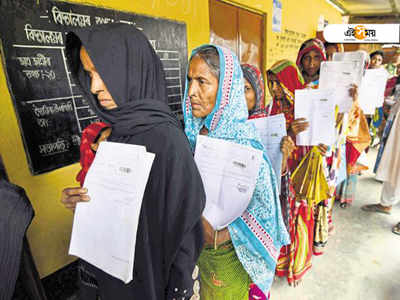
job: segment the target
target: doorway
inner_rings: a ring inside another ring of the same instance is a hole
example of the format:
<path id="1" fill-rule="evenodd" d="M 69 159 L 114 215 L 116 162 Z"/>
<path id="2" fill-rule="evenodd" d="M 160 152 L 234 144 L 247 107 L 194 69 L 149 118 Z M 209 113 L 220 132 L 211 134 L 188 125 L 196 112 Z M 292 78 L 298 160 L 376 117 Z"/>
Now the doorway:
<path id="1" fill-rule="evenodd" d="M 210 43 L 225 47 L 231 49 L 238 57 L 241 63 L 246 63 L 251 64 L 263 71 L 264 59 L 265 15 L 256 13 L 252 11 L 239 7 L 217 0 L 209 0 L 210 28 Z"/>

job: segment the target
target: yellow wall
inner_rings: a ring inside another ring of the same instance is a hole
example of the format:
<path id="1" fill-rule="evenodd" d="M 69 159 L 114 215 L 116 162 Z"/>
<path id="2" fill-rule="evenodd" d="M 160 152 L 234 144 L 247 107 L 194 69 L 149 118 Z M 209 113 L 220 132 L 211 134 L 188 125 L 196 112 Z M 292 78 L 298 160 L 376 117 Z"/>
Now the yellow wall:
<path id="1" fill-rule="evenodd" d="M 7 86 L 3 68 L 0 72 L 0 150 L 11 181 L 25 188 L 36 212 L 36 216 L 28 232 L 28 236 L 37 266 L 42 277 L 51 273 L 73 260 L 67 253 L 72 222 L 72 214 L 60 204 L 59 199 L 62 188 L 76 185 L 74 178 L 79 169 L 77 164 L 59 169 L 42 175 L 32 176 L 28 168 L 19 128 Z M 208 42 L 209 34 L 208 0 L 140 0 L 136 1 L 128 0 L 71 0 L 71 2 L 82 3 L 172 19 L 187 22 L 189 54 L 194 47 Z M 282 28 L 303 33 L 308 38 L 314 36 L 317 27 L 319 15 L 323 14 L 330 23 L 341 23 L 341 18 L 337 11 L 326 3 L 325 0 L 283 0 Z M 278 59 L 283 58 L 295 59 L 297 49 L 291 48 L 282 52 L 273 50 L 278 39 L 279 34 L 272 33 L 272 0 L 240 0 L 227 2 L 251 8 L 267 14 L 266 35 L 267 50 L 265 67 L 270 65 Z"/>
<path id="2" fill-rule="evenodd" d="M 328 20 L 329 24 L 342 24 L 341 14 L 324 0 L 302 0 L 298 1 L 294 0 L 283 0 L 282 27 L 282 33 L 272 33 L 272 24 L 269 24 L 268 37 L 267 67 L 269 67 L 276 61 L 284 58 L 289 59 L 295 62 L 298 50 L 301 44 L 304 40 L 301 35 L 301 34 L 305 35 L 305 39 L 315 37 L 318 23 L 320 15 L 323 15 L 325 20 Z M 273 49 L 280 40 L 281 36 L 289 36 L 292 40 L 292 38 L 296 39 L 296 42 L 290 42 L 289 45 L 296 46 L 291 48 L 278 48 L 278 51 L 274 51 Z M 291 33 L 286 34 L 285 29 L 297 33 L 294 35 Z M 267 20 L 271 23 L 271 17 Z"/>
<path id="3" fill-rule="evenodd" d="M 328 20 L 329 24 L 342 24 L 342 18 L 339 12 L 324 0 L 281 0 L 282 4 L 282 16 L 281 33 L 276 33 L 272 31 L 272 18 L 273 0 L 267 0 L 261 1 L 259 0 L 226 0 L 225 2 L 245 7 L 267 15 L 266 22 L 266 53 L 265 68 L 270 66 L 277 61 L 281 59 L 288 59 L 295 61 L 299 47 L 304 40 L 310 38 L 315 37 L 318 23 L 320 15 L 323 15 L 325 20 Z M 297 41 L 286 42 L 288 37 Z M 285 37 L 284 43 L 281 42 L 281 37 Z M 283 43 L 284 48 L 280 47 Z M 285 47 L 287 45 L 293 47 Z"/>

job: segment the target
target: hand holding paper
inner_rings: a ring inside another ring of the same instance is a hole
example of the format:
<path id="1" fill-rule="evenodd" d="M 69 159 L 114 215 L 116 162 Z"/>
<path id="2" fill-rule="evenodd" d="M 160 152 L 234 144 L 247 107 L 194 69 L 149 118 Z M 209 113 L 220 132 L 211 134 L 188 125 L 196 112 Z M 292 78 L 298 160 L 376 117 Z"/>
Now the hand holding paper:
<path id="1" fill-rule="evenodd" d="M 364 51 L 351 51 L 349 52 L 337 52 L 333 54 L 333 61 L 336 62 L 349 62 L 353 63 L 355 71 L 356 71 L 356 75 L 354 83 L 358 86 L 360 86 L 364 72 L 365 71 L 368 57 L 367 58 L 368 54 Z"/>
<path id="2" fill-rule="evenodd" d="M 205 136 L 199 135 L 197 139 L 195 155 L 195 160 L 202 178 L 206 196 L 206 206 L 203 215 L 215 230 L 219 230 L 226 227 L 243 213 L 250 202 L 256 183 L 260 166 L 262 161 L 262 151 L 255 149 L 251 147 Z"/>
<path id="3" fill-rule="evenodd" d="M 334 99 L 339 108 L 339 112 L 349 112 L 352 106 L 353 100 L 349 93 L 349 89 L 351 88 L 352 84 L 357 84 L 361 81 L 359 77 L 362 72 L 361 65 L 356 62 L 337 62 L 334 61 L 330 62 L 321 62 L 319 85 L 319 89 L 326 90 L 332 90 Z"/>
<path id="4" fill-rule="evenodd" d="M 297 118 L 291 123 L 290 127 L 291 133 L 295 136 L 297 136 L 299 133 L 304 131 L 308 129 L 309 127 L 309 122 L 304 118 Z"/>
<path id="5" fill-rule="evenodd" d="M 303 90 L 295 90 L 295 118 L 305 118 L 310 123 L 310 127 L 306 130 L 298 134 L 296 138 L 296 145 L 309 146 L 322 144 L 327 145 L 333 145 L 335 138 L 335 101 L 330 90 L 303 89 Z"/>
<path id="6" fill-rule="evenodd" d="M 274 170 L 277 178 L 279 179 L 281 175 L 282 160 L 283 158 L 282 154 L 281 147 L 282 138 L 287 135 L 286 128 L 286 120 L 283 114 L 279 114 L 263 118 L 251 119 L 247 122 L 254 124 L 261 137 L 262 141 Z M 280 180 L 277 180 L 279 189 L 280 189 Z"/>
<path id="7" fill-rule="evenodd" d="M 136 240 L 139 217 L 143 195 L 155 155 L 147 152 L 144 146 L 105 142 L 101 142 L 94 161 L 86 177 L 85 186 L 92 201 L 85 203 L 81 202 L 77 204 L 74 220 L 69 253 L 78 256 L 109 274 L 127 283 L 132 280 Z"/>

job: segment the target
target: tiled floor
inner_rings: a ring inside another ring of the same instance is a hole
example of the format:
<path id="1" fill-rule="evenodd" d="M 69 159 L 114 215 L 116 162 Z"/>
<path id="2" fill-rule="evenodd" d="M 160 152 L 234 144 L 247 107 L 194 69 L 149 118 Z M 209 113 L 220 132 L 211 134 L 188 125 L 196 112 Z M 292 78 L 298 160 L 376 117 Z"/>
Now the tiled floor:
<path id="1" fill-rule="evenodd" d="M 289 287 L 285 279 L 276 279 L 271 292 L 271 300 L 400 300 L 400 236 L 391 233 L 391 227 L 400 221 L 400 205 L 395 206 L 390 216 L 381 214 L 364 212 L 360 208 L 363 204 L 375 203 L 379 201 L 382 184 L 374 179 L 374 173 L 368 171 L 359 178 L 355 203 L 347 209 L 341 209 L 337 204 L 334 209 L 334 222 L 336 229 L 336 234 L 330 238 L 325 254 L 319 257 L 313 257 L 313 267 L 305 276 L 301 285 L 295 288 Z M 376 151 L 374 148 L 368 155 L 371 167 L 375 161 Z"/>

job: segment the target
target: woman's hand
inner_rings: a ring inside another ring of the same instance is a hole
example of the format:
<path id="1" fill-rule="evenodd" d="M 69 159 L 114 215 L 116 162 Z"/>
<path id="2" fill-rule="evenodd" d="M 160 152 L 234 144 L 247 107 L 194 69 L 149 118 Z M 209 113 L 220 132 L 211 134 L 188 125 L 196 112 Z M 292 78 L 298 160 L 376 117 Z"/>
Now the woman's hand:
<path id="1" fill-rule="evenodd" d="M 295 136 L 301 132 L 302 132 L 308 129 L 309 125 L 309 121 L 308 123 L 305 118 L 298 118 L 300 119 L 296 119 L 291 123 L 290 128 L 290 129 L 294 136 Z"/>
<path id="2" fill-rule="evenodd" d="M 328 150 L 328 146 L 323 144 L 319 144 L 317 147 L 322 156 L 326 156 L 326 154 Z"/>
<path id="3" fill-rule="evenodd" d="M 283 159 L 286 160 L 294 150 L 295 149 L 295 145 L 291 137 L 289 136 L 284 136 L 281 141 L 281 151 L 283 154 Z"/>
<path id="4" fill-rule="evenodd" d="M 355 84 L 351 84 L 349 90 L 349 95 L 353 100 L 353 102 L 357 102 L 358 98 L 358 86 Z"/>
<path id="5" fill-rule="evenodd" d="M 215 232 L 213 228 L 209 222 L 203 217 L 202 216 L 203 233 L 204 241 L 204 245 L 207 246 L 214 245 L 215 241 Z M 230 236 L 228 228 L 225 228 L 217 232 L 217 245 L 224 243 L 226 241 L 230 240 Z"/>
<path id="6" fill-rule="evenodd" d="M 63 203 L 66 208 L 72 210 L 74 213 L 76 205 L 79 202 L 87 202 L 91 199 L 90 198 L 87 194 L 87 189 L 85 188 L 65 188 L 62 192 L 61 198 L 61 202 Z"/>
<path id="7" fill-rule="evenodd" d="M 294 150 L 295 149 L 295 145 L 291 137 L 290 136 L 286 136 L 282 138 L 281 143 L 281 151 L 283 155 L 282 160 L 282 164 L 281 168 L 283 174 L 284 172 L 285 174 L 287 165 L 287 160 L 291 154 Z"/>
<path id="8" fill-rule="evenodd" d="M 206 245 L 212 245 L 214 242 L 214 231 L 211 225 L 204 217 L 202 217 L 203 233 L 204 241 Z"/>

